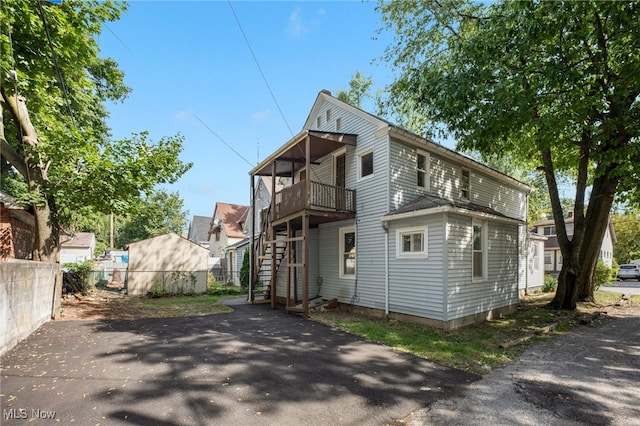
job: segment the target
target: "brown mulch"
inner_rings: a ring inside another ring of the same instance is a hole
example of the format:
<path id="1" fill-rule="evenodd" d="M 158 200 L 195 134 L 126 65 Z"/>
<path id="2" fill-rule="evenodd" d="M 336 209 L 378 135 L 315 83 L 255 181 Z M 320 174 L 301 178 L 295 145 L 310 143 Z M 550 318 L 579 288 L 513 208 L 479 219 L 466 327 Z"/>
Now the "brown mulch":
<path id="1" fill-rule="evenodd" d="M 133 319 L 141 317 L 141 312 L 138 308 L 131 305 L 127 300 L 127 296 L 115 290 L 101 289 L 94 289 L 90 295 L 85 296 L 78 294 L 69 294 L 63 295 L 62 302 L 62 311 L 60 320 L 85 320 L 108 319 Z"/>

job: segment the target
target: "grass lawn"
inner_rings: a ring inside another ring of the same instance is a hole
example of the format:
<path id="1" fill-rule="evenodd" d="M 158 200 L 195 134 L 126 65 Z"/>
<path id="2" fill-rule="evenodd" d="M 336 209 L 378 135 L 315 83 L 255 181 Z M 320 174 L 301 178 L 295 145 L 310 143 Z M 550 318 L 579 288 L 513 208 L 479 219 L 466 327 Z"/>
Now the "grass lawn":
<path id="1" fill-rule="evenodd" d="M 597 304 L 580 304 L 577 312 L 555 311 L 544 307 L 553 297 L 553 293 L 529 296 L 522 302 L 517 312 L 509 317 L 466 326 L 452 331 L 445 331 L 429 327 L 390 320 L 329 311 L 313 313 L 311 317 L 315 320 L 392 347 L 453 367 L 480 374 L 484 374 L 519 357 L 529 344 L 556 333 L 561 333 L 579 324 L 580 317 L 597 311 L 606 310 L 605 306 L 615 304 L 620 298 L 620 294 L 601 291 L 597 291 L 595 295 Z M 507 342 L 517 341 L 528 336 L 535 336 L 527 340 L 506 349 L 500 346 Z M 537 336 L 534 332 L 552 325 L 556 326 L 549 332 Z M 640 297 L 636 295 L 634 303 L 640 302 Z"/>
<path id="2" fill-rule="evenodd" d="M 134 296 L 121 297 L 109 299 L 108 304 L 110 305 L 108 310 L 114 313 L 115 317 L 128 318 L 164 318 L 194 316 L 201 316 L 222 313 L 232 312 L 233 308 L 223 305 L 224 300 L 233 298 L 246 297 L 246 292 L 237 287 L 229 286 L 210 286 L 207 294 L 201 295 L 178 295 Z"/>

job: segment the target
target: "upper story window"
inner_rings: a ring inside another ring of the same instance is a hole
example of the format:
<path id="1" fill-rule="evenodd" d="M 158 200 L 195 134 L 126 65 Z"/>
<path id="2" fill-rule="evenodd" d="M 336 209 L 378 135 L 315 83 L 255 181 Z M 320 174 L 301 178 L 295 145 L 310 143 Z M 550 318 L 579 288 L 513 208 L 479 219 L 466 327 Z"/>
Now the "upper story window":
<path id="1" fill-rule="evenodd" d="M 328 124 L 331 120 L 331 110 L 329 109 L 327 110 L 326 111 L 326 121 Z"/>
<path id="2" fill-rule="evenodd" d="M 554 226 L 546 226 L 544 227 L 543 228 L 543 234 L 546 236 L 556 235 L 556 227 Z"/>
<path id="3" fill-rule="evenodd" d="M 359 154 L 359 177 L 362 178 L 373 175 L 373 151 L 372 149 Z"/>
<path id="4" fill-rule="evenodd" d="M 465 169 L 462 169 L 461 178 L 461 186 L 460 184 L 461 192 L 461 198 L 465 200 L 469 200 L 470 180 L 470 175 L 469 170 Z"/>
<path id="5" fill-rule="evenodd" d="M 321 115 L 317 116 L 316 120 L 317 128 L 319 129 L 321 126 L 321 116 L 319 116 Z"/>
<path id="6" fill-rule="evenodd" d="M 337 118 L 336 119 L 336 132 L 339 132 L 341 129 L 341 118 L 339 117 Z"/>
<path id="7" fill-rule="evenodd" d="M 418 150 L 416 157 L 416 169 L 417 179 L 416 183 L 419 188 L 429 189 L 429 177 L 428 173 L 429 163 L 429 154 Z"/>

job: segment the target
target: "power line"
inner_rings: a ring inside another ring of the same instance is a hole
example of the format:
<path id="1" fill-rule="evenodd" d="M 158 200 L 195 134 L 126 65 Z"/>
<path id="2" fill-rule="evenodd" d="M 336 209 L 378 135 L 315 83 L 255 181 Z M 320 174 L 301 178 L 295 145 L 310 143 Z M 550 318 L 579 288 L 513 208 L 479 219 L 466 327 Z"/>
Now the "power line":
<path id="1" fill-rule="evenodd" d="M 41 2 L 41 0 L 37 0 L 39 11 L 43 24 L 48 42 L 50 49 L 54 65 L 63 94 L 68 111 L 72 121 L 73 126 L 76 127 L 74 118 L 73 114 L 69 100 L 67 90 L 62 73 L 59 66 L 51 38 Z"/>
<path id="2" fill-rule="evenodd" d="M 193 116 L 206 128 L 225 145 L 239 157 L 246 162 L 249 166 L 253 167 L 254 165 L 237 151 L 214 131 L 202 120 L 194 113 Z"/>
<path id="3" fill-rule="evenodd" d="M 274 102 L 284 122 L 293 137 L 294 134 L 286 119 L 284 114 L 272 90 L 262 69 L 252 48 L 232 5 L 231 0 L 228 0 L 229 7 L 230 7 L 233 15 L 242 34 L 246 44 L 262 77 L 263 80 Z"/>

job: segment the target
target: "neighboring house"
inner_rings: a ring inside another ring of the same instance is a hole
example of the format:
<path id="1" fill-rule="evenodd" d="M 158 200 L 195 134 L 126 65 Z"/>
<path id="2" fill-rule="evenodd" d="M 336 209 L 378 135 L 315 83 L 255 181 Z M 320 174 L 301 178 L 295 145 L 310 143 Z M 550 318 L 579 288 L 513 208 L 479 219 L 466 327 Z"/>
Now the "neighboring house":
<path id="1" fill-rule="evenodd" d="M 291 183 L 288 178 L 280 177 L 274 181 L 271 177 L 264 176 L 260 176 L 257 182 L 257 184 L 253 193 L 252 205 L 256 206 L 254 210 L 249 209 L 244 229 L 244 234 L 250 237 L 259 235 L 262 231 L 263 219 L 259 213 L 269 206 L 272 198 L 272 190 L 276 193 L 280 191 Z M 254 221 L 254 215 L 255 217 L 255 226 L 251 226 Z M 255 214 L 251 215 L 253 211 Z"/>
<path id="2" fill-rule="evenodd" d="M 229 284 L 240 286 L 240 271 L 242 266 L 244 254 L 250 247 L 250 238 L 246 237 L 246 238 L 234 244 L 230 245 L 225 248 L 225 264 L 227 268 L 226 272 L 227 282 Z"/>
<path id="3" fill-rule="evenodd" d="M 4 261 L 8 259 L 32 259 L 33 248 L 35 239 L 35 219 L 33 214 L 28 210 L 22 207 L 17 204 L 15 198 L 6 193 L 0 191 L 0 261 Z"/>
<path id="4" fill-rule="evenodd" d="M 206 292 L 207 288 L 208 263 L 209 251 L 205 248 L 174 233 L 169 233 L 128 244 L 127 294 L 142 295 L 156 291 L 179 294 L 200 294 Z"/>
<path id="5" fill-rule="evenodd" d="M 227 276 L 230 266 L 225 260 L 225 249 L 226 247 L 237 243 L 246 238 L 244 228 L 249 210 L 248 206 L 216 202 L 213 215 L 210 222 L 209 235 L 209 243 L 210 256 L 220 261 L 221 271 L 216 275 L 218 279 L 226 280 L 231 278 Z"/>
<path id="6" fill-rule="evenodd" d="M 528 186 L 506 175 L 345 103 L 323 90 L 318 95 L 302 131 L 250 171 L 253 194 L 256 176 L 271 176 L 273 197 L 270 206 L 258 213 L 267 219 L 269 225 L 254 242 L 256 249 L 252 254 L 252 287 L 250 301 L 267 300 L 285 305 L 287 310 L 307 315 L 311 298 L 332 300 L 448 329 L 515 310 L 518 301 L 519 279 L 523 266 L 519 254 L 527 217 Z M 279 191 L 274 190 L 278 177 L 290 178 L 289 186 Z"/>
<path id="7" fill-rule="evenodd" d="M 521 274 L 519 284 L 520 296 L 524 296 L 542 288 L 544 284 L 545 271 L 544 270 L 544 244 L 548 238 L 531 232 L 526 232 L 526 238 L 523 244 L 521 244 L 521 262 L 525 263 L 521 267 Z"/>
<path id="8" fill-rule="evenodd" d="M 211 227 L 211 219 L 210 217 L 194 215 L 191 222 L 189 226 L 187 238 L 191 241 L 197 243 L 204 247 L 209 248 L 209 231 Z"/>
<path id="9" fill-rule="evenodd" d="M 91 260 L 95 258 L 96 239 L 94 233 L 86 232 L 79 232 L 72 235 L 62 234 L 59 238 L 59 262 L 62 266 L 67 263 L 79 263 L 87 260 Z"/>
<path id="10" fill-rule="evenodd" d="M 545 272 L 553 276 L 558 276 L 562 267 L 562 256 L 556 233 L 556 228 L 554 219 L 535 222 L 532 227 L 532 232 L 542 235 L 546 237 L 544 253 L 544 268 Z M 616 241 L 613 219 L 609 217 L 606 231 L 601 244 L 599 258 L 607 267 L 611 268 L 613 264 L 613 245 Z M 565 221 L 567 234 L 570 238 L 573 234 L 574 228 L 574 219 L 573 212 L 569 212 Z"/>

